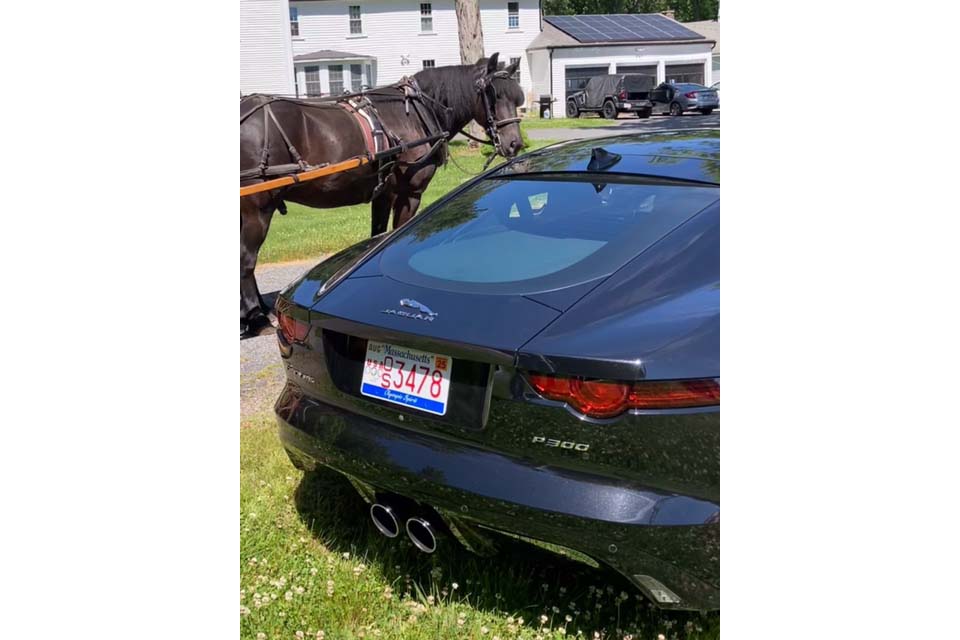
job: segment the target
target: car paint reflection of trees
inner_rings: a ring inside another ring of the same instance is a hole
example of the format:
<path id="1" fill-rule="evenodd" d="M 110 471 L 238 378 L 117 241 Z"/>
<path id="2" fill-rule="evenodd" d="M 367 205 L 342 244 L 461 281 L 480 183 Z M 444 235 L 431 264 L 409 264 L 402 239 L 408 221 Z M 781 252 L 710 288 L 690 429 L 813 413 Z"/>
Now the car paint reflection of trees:
<path id="1" fill-rule="evenodd" d="M 703 179 L 718 183 L 720 176 L 720 144 L 719 131 L 692 130 L 677 132 L 665 132 L 644 136 L 644 156 L 658 158 L 653 164 L 676 164 L 682 162 L 697 164 Z M 626 139 L 620 136 L 587 141 L 579 141 L 555 147 L 551 146 L 534 152 L 505 166 L 493 175 L 505 176 L 528 172 L 586 171 L 592 148 L 599 146 L 611 153 L 625 153 L 630 156 L 636 147 L 636 135 Z M 609 171 L 616 172 L 618 167 L 614 164 Z M 682 147 L 676 144 L 683 142 Z"/>

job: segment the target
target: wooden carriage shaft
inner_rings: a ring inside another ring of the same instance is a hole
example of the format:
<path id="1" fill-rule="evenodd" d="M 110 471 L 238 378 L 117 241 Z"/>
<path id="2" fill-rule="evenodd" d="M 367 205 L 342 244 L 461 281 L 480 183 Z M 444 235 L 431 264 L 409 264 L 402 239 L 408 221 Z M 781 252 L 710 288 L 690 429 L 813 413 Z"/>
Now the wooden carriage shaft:
<path id="1" fill-rule="evenodd" d="M 315 179 L 355 168 L 369 163 L 373 161 L 378 161 L 403 152 L 410 148 L 424 144 L 435 143 L 448 137 L 446 131 L 438 134 L 419 139 L 390 148 L 375 154 L 371 158 L 367 156 L 358 156 L 347 160 L 299 173 L 282 177 L 251 185 L 240 187 L 240 197 L 246 196 Z M 411 164 L 417 164 L 436 151 L 435 146 L 423 157 Z"/>

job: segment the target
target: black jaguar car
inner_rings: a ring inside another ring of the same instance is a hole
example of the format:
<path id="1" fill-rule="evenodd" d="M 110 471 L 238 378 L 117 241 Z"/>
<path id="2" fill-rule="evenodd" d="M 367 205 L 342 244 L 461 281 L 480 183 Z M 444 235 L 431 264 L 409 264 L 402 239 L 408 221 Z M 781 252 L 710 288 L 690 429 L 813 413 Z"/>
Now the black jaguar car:
<path id="1" fill-rule="evenodd" d="M 323 465 L 345 475 L 368 503 L 373 526 L 388 537 L 408 536 L 423 553 L 456 540 L 480 554 L 491 553 L 502 533 L 570 550 L 573 556 L 605 564 L 622 574 L 662 608 L 706 610 L 719 609 L 720 275 L 719 131 L 687 130 L 562 143 L 513 159 L 454 190 L 398 230 L 362 242 L 330 258 L 287 287 L 278 298 L 279 342 L 288 380 L 276 404 L 280 437 L 293 463 L 305 471 Z"/>

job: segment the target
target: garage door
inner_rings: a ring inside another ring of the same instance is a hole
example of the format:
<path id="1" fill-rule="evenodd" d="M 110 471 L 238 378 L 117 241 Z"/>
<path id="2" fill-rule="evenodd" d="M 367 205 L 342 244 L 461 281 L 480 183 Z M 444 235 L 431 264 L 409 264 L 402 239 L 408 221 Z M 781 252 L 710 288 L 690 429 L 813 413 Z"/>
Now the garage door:
<path id="1" fill-rule="evenodd" d="M 583 67 L 579 68 L 565 67 L 565 86 L 567 94 L 583 89 L 591 77 L 608 73 L 609 66 L 599 66 L 595 67 Z"/>
<path id="2" fill-rule="evenodd" d="M 700 63 L 698 64 L 666 65 L 665 70 L 666 81 L 674 83 L 687 83 L 704 84 L 704 64 Z"/>
<path id="3" fill-rule="evenodd" d="M 657 78 L 657 65 L 617 65 L 616 67 L 617 73 L 624 73 L 644 75 L 652 77 L 655 85 Z"/>

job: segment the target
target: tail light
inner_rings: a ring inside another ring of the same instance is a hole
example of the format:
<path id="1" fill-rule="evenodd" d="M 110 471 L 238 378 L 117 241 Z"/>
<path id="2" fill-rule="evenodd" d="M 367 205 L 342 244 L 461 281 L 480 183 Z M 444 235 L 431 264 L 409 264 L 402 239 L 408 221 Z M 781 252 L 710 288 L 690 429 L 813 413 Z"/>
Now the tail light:
<path id="1" fill-rule="evenodd" d="M 309 332 L 309 324 L 295 318 L 283 312 L 278 311 L 278 319 L 279 331 L 282 337 L 289 343 L 300 343 L 304 342 Z"/>
<path id="2" fill-rule="evenodd" d="M 626 100 L 627 96 L 627 94 L 625 90 L 621 90 L 618 95 L 619 100 Z"/>
<path id="3" fill-rule="evenodd" d="M 698 92 L 694 91 L 693 92 L 689 92 L 684 94 L 686 98 L 690 99 L 694 99 L 698 96 Z"/>
<path id="4" fill-rule="evenodd" d="M 719 382 L 713 379 L 637 382 L 623 382 L 599 380 L 588 380 L 580 378 L 528 374 L 527 378 L 537 393 L 546 398 L 565 402 L 581 413 L 593 418 L 611 418 L 631 409 L 676 409 L 719 405 L 720 399 Z"/>

